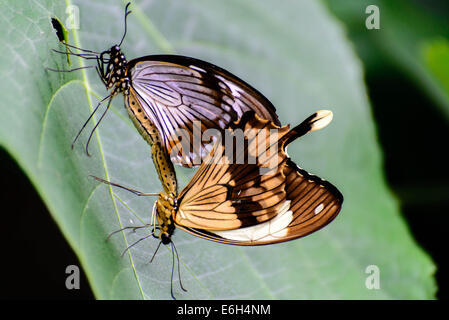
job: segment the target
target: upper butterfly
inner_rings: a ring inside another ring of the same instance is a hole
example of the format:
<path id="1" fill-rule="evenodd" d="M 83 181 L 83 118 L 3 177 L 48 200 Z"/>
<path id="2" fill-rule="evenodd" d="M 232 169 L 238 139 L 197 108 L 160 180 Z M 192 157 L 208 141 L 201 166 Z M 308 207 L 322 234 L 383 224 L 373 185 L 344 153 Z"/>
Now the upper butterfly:
<path id="1" fill-rule="evenodd" d="M 120 93 L 124 94 L 126 108 L 135 125 L 146 141 L 152 144 L 157 136 L 154 130 L 158 130 L 162 145 L 165 147 L 173 162 L 188 167 L 199 165 L 204 157 L 208 155 L 214 140 L 200 141 L 193 147 L 193 140 L 200 138 L 207 129 L 216 129 L 221 132 L 248 111 L 253 111 L 262 118 L 271 121 L 276 125 L 280 125 L 274 106 L 262 94 L 239 78 L 223 69 L 204 61 L 179 55 L 151 55 L 127 61 L 120 47 L 126 35 L 126 17 L 132 11 L 128 11 L 129 2 L 125 10 L 125 31 L 120 44 L 112 46 L 109 50 L 98 53 L 94 51 L 82 49 L 63 43 L 69 48 L 81 50 L 82 54 L 71 51 L 68 53 L 87 59 L 97 60 L 96 70 L 110 94 L 100 102 L 95 111 L 102 102 L 108 100 L 108 105 L 98 124 L 108 109 L 114 96 Z M 91 118 L 91 114 L 80 132 Z M 87 153 L 90 136 L 86 148 Z"/>

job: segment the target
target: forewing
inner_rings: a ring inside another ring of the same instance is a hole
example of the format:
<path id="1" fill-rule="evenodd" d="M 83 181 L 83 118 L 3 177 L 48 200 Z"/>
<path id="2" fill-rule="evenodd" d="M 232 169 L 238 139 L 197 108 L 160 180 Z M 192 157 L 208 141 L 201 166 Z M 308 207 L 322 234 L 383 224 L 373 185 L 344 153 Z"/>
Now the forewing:
<path id="1" fill-rule="evenodd" d="M 132 89 L 136 92 L 136 96 L 146 115 L 157 127 L 173 162 L 188 167 L 197 166 L 209 153 L 214 142 L 213 136 L 217 136 L 234 121 L 238 119 L 247 111 L 253 111 L 263 118 L 279 123 L 274 108 L 270 102 L 256 90 L 235 76 L 207 62 L 185 57 L 164 55 L 144 57 L 130 63 L 129 72 L 131 73 Z M 207 129 L 215 129 L 211 130 L 204 134 Z"/>

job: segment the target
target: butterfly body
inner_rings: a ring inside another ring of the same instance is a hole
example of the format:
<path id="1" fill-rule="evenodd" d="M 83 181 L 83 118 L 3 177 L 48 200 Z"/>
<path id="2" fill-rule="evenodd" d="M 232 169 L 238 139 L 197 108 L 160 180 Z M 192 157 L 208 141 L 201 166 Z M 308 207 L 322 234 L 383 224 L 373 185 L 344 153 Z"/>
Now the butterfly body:
<path id="1" fill-rule="evenodd" d="M 122 93 L 126 95 L 129 94 L 130 80 L 127 73 L 127 61 L 124 54 L 122 52 L 119 45 L 113 45 L 110 49 L 103 52 L 97 57 L 97 68 L 96 68 L 101 79 L 108 90 L 112 89 L 111 95 L 113 96 L 119 93 Z"/>
<path id="2" fill-rule="evenodd" d="M 174 193 L 161 193 L 158 198 L 156 202 L 156 218 L 159 226 L 160 232 L 156 237 L 160 238 L 163 244 L 167 244 L 171 242 L 171 237 L 174 232 L 175 228 L 175 224 L 173 218 L 174 214 L 177 210 L 177 201 L 176 197 Z"/>

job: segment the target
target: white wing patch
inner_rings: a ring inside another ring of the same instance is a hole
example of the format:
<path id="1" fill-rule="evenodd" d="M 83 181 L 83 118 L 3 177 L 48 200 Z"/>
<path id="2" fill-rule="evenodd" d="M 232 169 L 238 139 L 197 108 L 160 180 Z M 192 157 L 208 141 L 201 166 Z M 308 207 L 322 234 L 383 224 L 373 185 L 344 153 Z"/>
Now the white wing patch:
<path id="1" fill-rule="evenodd" d="M 314 214 L 316 215 L 320 213 L 324 208 L 324 204 L 322 203 L 318 205 L 314 210 Z"/>
<path id="2" fill-rule="evenodd" d="M 259 241 L 274 240 L 286 236 L 288 231 L 287 227 L 292 220 L 293 214 L 290 208 L 290 201 L 285 201 L 281 207 L 278 214 L 272 219 L 263 223 L 252 226 L 232 230 L 218 231 L 209 231 L 223 238 L 231 240 L 256 242 Z"/>
<path id="3" fill-rule="evenodd" d="M 194 65 L 193 65 L 188 66 L 192 69 L 197 70 L 195 71 L 199 71 L 205 73 L 207 72 L 203 69 L 199 67 Z"/>

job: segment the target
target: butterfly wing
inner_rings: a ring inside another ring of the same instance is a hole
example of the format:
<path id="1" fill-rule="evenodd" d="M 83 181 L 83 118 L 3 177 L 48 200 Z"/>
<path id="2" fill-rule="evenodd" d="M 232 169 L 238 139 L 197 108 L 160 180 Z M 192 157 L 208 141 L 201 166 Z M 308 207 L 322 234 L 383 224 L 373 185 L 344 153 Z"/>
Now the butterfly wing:
<path id="1" fill-rule="evenodd" d="M 203 61 L 187 57 L 172 55 L 162 55 L 158 56 L 149 56 L 130 61 L 128 65 L 128 72 L 131 76 L 131 92 L 136 98 L 144 113 L 156 126 L 161 134 L 163 142 L 173 162 L 188 167 L 200 165 L 202 159 L 208 155 L 214 142 L 212 136 L 219 134 L 233 122 L 239 118 L 247 111 L 253 111 L 261 117 L 279 124 L 274 107 L 263 95 L 246 83 L 223 69 Z M 203 141 L 205 131 L 209 129 L 216 129 L 209 132 L 211 136 Z"/>
<path id="2" fill-rule="evenodd" d="M 256 133 L 252 135 L 238 154 L 246 159 L 256 155 L 256 164 L 236 163 L 239 159 L 235 157 L 231 159 L 226 153 L 227 147 L 215 145 L 208 161 L 203 163 L 179 197 L 179 209 L 173 218 L 178 227 L 193 234 L 210 240 L 229 244 L 244 245 L 261 245 L 292 240 L 306 235 L 323 227 L 333 220 L 340 210 L 343 198 L 340 192 L 330 183 L 308 173 L 297 166 L 287 155 L 285 151 L 287 144 L 303 134 L 320 128 L 328 123 L 330 116 L 317 113 L 292 130 L 286 126 L 281 128 L 248 112 L 236 125 L 237 129 L 242 128 L 245 133 L 255 129 Z M 236 127 L 227 131 L 236 132 Z"/>

